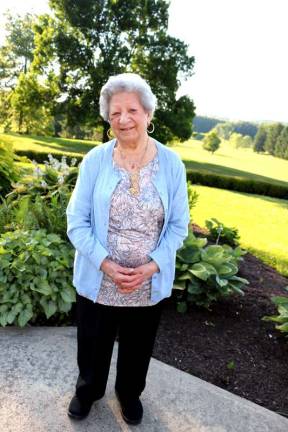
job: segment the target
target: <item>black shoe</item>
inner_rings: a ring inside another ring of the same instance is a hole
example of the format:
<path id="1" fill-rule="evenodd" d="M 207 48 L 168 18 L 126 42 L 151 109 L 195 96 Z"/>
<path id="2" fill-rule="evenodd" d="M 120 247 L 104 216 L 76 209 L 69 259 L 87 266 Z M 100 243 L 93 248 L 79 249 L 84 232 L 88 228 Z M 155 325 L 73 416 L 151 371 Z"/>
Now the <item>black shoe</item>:
<path id="1" fill-rule="evenodd" d="M 79 420 L 83 419 L 89 414 L 93 401 L 91 402 L 86 402 L 80 401 L 80 400 L 76 394 L 75 394 L 71 400 L 69 406 L 68 410 L 68 414 L 71 418 Z"/>
<path id="2" fill-rule="evenodd" d="M 125 399 L 120 397 L 118 392 L 115 390 L 121 409 L 121 414 L 126 423 L 135 425 L 140 424 L 143 416 L 143 407 L 141 402 L 139 398 L 133 399 Z"/>

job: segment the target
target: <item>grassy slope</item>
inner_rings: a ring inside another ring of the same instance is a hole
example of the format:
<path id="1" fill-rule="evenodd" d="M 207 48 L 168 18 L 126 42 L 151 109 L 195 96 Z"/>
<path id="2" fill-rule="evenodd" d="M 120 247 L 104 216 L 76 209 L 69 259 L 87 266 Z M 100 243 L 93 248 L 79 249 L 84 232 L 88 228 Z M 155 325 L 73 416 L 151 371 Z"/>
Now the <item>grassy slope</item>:
<path id="1" fill-rule="evenodd" d="M 253 179 L 288 186 L 288 161 L 268 155 L 257 154 L 250 149 L 234 149 L 226 143 L 222 143 L 220 149 L 213 155 L 202 149 L 201 145 L 201 141 L 194 140 L 190 140 L 185 143 L 171 147 L 181 156 L 187 167 L 198 171 L 218 174 L 236 177 Z M 12 142 L 15 150 L 31 150 L 45 152 L 64 153 L 77 155 L 85 153 L 99 143 L 94 141 L 48 137 L 22 136 L 15 134 L 0 134 L 0 139 Z"/>
<path id="2" fill-rule="evenodd" d="M 178 152 L 188 168 L 198 171 L 243 178 L 247 178 L 257 180 L 288 186 L 288 161 L 265 154 L 257 154 L 251 149 L 235 149 L 226 143 L 222 143 L 220 149 L 213 155 L 202 149 L 201 141 L 191 140 L 185 143 L 174 146 L 173 149 Z"/>
<path id="3" fill-rule="evenodd" d="M 271 265 L 283 274 L 288 275 L 288 201 L 273 198 L 234 192 L 201 186 L 196 185 L 192 187 L 200 194 L 196 207 L 192 211 L 193 221 L 201 226 L 205 226 L 205 220 L 214 217 L 230 227 L 237 227 L 239 231 L 241 246 L 246 248 L 267 263 Z"/>
<path id="4" fill-rule="evenodd" d="M 92 141 L 73 139 L 56 138 L 52 137 L 27 136 L 15 134 L 0 134 L 0 139 L 9 142 L 13 143 L 14 150 L 31 150 L 37 152 L 47 152 L 47 156 L 51 152 L 55 153 L 66 154 L 82 155 L 86 153 L 99 143 L 97 141 Z"/>

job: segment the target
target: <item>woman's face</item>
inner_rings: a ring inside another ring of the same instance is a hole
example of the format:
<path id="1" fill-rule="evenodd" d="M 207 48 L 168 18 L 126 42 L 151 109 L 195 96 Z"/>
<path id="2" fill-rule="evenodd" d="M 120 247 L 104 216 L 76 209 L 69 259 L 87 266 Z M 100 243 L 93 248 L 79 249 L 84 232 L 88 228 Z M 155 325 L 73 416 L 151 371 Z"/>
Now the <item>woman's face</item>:
<path id="1" fill-rule="evenodd" d="M 138 94 L 133 92 L 121 92 L 113 95 L 110 101 L 109 110 L 109 119 L 112 130 L 118 140 L 124 143 L 136 143 L 144 139 L 145 139 L 148 125 L 150 121 L 150 115 L 146 112 L 141 104 Z"/>

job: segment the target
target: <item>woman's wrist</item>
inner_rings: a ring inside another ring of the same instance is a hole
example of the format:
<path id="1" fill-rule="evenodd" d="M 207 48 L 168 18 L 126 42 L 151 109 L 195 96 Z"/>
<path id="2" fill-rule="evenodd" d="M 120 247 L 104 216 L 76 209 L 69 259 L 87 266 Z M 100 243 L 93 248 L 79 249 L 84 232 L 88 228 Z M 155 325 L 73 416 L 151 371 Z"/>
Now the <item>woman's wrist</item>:
<path id="1" fill-rule="evenodd" d="M 105 258 L 102 262 L 100 268 L 101 271 L 105 273 L 109 276 L 111 272 L 111 260 L 110 260 L 107 258 Z"/>
<path id="2" fill-rule="evenodd" d="M 159 267 L 158 266 L 154 260 L 152 260 L 148 263 L 150 270 L 151 268 L 151 272 L 154 272 L 151 274 L 153 274 L 160 271 Z"/>

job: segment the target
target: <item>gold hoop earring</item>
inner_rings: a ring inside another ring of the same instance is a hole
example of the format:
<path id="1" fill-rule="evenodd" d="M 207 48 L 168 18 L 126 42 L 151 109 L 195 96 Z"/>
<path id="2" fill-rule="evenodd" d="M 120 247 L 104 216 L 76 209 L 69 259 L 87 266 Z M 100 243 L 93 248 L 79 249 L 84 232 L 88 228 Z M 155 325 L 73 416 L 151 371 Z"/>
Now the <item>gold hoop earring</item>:
<path id="1" fill-rule="evenodd" d="M 115 137 L 112 131 L 111 126 L 107 131 L 107 135 L 109 139 L 111 139 L 115 138 Z"/>
<path id="2" fill-rule="evenodd" d="M 152 126 L 152 130 L 148 130 L 148 129 L 147 127 L 147 131 L 150 135 L 151 134 L 154 132 L 155 128 L 154 124 L 152 123 L 154 122 L 150 122 L 150 125 L 149 123 L 148 128 L 151 124 Z"/>

